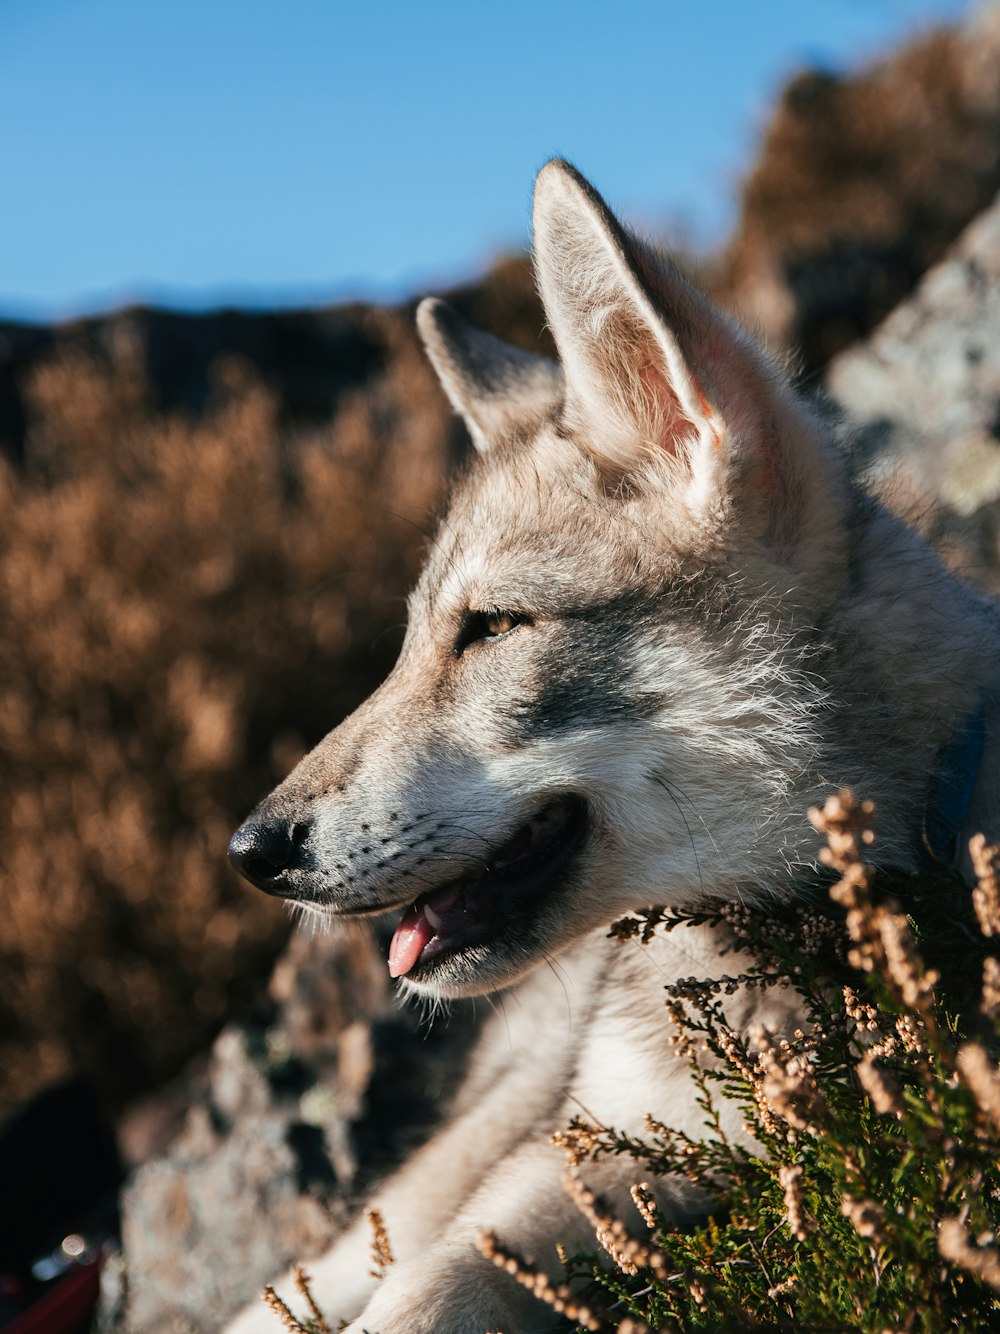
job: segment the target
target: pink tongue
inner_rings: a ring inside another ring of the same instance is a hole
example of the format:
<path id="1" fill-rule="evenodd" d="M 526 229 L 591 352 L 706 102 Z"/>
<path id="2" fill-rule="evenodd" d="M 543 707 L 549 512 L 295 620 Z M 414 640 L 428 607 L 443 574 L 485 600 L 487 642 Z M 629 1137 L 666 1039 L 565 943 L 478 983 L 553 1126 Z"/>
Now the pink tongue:
<path id="1" fill-rule="evenodd" d="M 420 901 L 410 906 L 406 911 L 394 934 L 389 950 L 389 972 L 392 977 L 403 976 L 415 966 L 424 948 L 435 934 L 435 929 L 427 919 L 422 904 L 426 904 L 433 912 L 443 915 L 453 908 L 458 898 L 460 888 L 455 884 L 449 884 L 425 896 Z"/>
<path id="2" fill-rule="evenodd" d="M 415 966 L 423 949 L 435 932 L 424 915 L 423 907 L 413 904 L 405 913 L 395 932 L 391 942 L 388 961 L 390 976 L 395 977 L 403 976 Z"/>

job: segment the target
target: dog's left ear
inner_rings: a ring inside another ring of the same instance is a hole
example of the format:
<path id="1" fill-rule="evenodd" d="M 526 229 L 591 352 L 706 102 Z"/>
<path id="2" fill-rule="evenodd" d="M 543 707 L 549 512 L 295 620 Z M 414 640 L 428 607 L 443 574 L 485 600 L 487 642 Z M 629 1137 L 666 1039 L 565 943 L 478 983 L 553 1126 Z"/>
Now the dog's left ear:
<path id="1" fill-rule="evenodd" d="M 675 268 L 623 228 L 594 189 L 569 164 L 555 159 L 541 170 L 535 188 L 534 241 L 536 272 L 548 322 L 558 347 L 565 377 L 565 421 L 582 445 L 614 476 L 665 483 L 676 502 L 672 523 L 735 545 L 760 540 L 785 565 L 814 567 L 826 559 L 822 546 L 836 545 L 843 488 L 839 466 L 823 432 L 763 352 L 734 322 L 713 307 Z"/>
<path id="2" fill-rule="evenodd" d="M 562 399 L 562 373 L 557 365 L 546 358 L 526 352 L 473 326 L 445 301 L 428 297 L 417 309 L 417 327 L 432 363 L 452 406 L 464 418 L 477 451 L 484 453 L 501 438 L 538 420 Z"/>

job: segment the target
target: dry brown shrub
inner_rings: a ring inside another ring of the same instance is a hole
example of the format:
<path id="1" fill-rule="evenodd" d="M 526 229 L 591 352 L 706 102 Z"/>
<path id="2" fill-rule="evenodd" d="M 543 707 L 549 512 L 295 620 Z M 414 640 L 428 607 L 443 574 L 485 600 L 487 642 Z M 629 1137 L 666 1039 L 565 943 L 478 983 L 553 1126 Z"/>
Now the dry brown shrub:
<path id="1" fill-rule="evenodd" d="M 742 187 L 741 221 L 715 283 L 715 295 L 759 324 L 773 345 L 794 348 L 810 371 L 871 329 L 903 298 L 969 222 L 992 201 L 1000 184 L 1000 11 L 985 10 L 960 28 L 931 31 L 880 62 L 847 76 L 809 70 L 789 82 L 767 127 L 757 162 Z"/>
<path id="2" fill-rule="evenodd" d="M 391 663 L 400 639 L 381 632 L 404 617 L 402 602 L 440 486 L 450 419 L 406 318 L 372 314 L 385 345 L 384 369 L 365 388 L 344 396 L 329 429 L 288 439 L 278 428 L 273 398 L 239 363 L 218 366 L 214 402 L 198 421 L 151 411 L 135 349 L 123 342 L 106 362 L 72 350 L 36 369 L 28 386 L 29 426 L 24 468 L 0 462 L 0 602 L 5 630 L 0 645 L 0 866 L 4 884 L 0 925 L 0 1108 L 12 1105 L 52 1078 L 89 1069 L 115 1102 L 167 1076 L 261 987 L 262 970 L 287 933 L 285 910 L 242 884 L 226 869 L 225 848 L 234 825 L 302 752 L 366 695 Z"/>

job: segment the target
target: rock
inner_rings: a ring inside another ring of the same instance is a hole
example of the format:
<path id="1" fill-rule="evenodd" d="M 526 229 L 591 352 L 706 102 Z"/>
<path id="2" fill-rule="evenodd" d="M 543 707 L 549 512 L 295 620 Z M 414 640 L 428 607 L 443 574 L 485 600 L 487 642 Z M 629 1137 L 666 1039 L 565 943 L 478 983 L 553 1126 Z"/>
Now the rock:
<path id="1" fill-rule="evenodd" d="M 119 1302 L 119 1327 L 129 1330 L 204 1331 L 217 1329 L 229 1312 L 250 1299 L 286 1264 L 323 1249 L 345 1220 L 347 1195 L 357 1168 L 346 1120 L 357 1114 L 367 1081 L 357 1071 L 372 1068 L 353 1048 L 370 1042 L 370 1020 L 384 1008 L 387 986 L 376 983 L 374 945 L 348 951 L 342 939 L 295 936 L 276 973 L 276 990 L 282 1001 L 259 1022 L 228 1026 L 215 1042 L 206 1074 L 188 1093 L 189 1104 L 183 1128 L 165 1153 L 137 1169 L 122 1196 L 122 1240 L 126 1279 Z M 318 992 L 331 992 L 329 1010 L 315 1026 L 307 1021 Z M 348 1032 L 357 1035 L 347 1041 L 346 1081 L 339 1078 L 341 1041 Z"/>
<path id="2" fill-rule="evenodd" d="M 346 1208 L 336 1193 L 337 1182 L 322 1130 L 297 1120 L 290 1108 L 278 1106 L 269 1113 L 248 1114 L 228 1133 L 216 1133 L 206 1108 L 193 1107 L 187 1131 L 170 1155 L 148 1165 L 139 1172 L 124 1195 L 123 1247 L 128 1273 L 126 1329 L 134 1330 L 217 1330 L 226 1314 L 251 1298 L 290 1261 L 321 1251 L 342 1224 Z"/>
<path id="3" fill-rule="evenodd" d="M 109 1268 L 100 1324 L 103 1333 L 213 1334 L 233 1310 L 251 1301 L 282 1268 L 320 1253 L 343 1226 L 359 1191 L 376 1171 L 397 1160 L 444 1103 L 473 1025 L 462 1017 L 430 1035 L 420 1032 L 416 1015 L 392 1007 L 383 944 L 372 936 L 295 934 L 271 979 L 269 1009 L 252 1021 L 227 1026 L 216 1040 L 206 1069 L 183 1089 L 165 1090 L 162 1101 L 171 1110 L 183 1098 L 187 1108 L 181 1130 L 160 1153 L 136 1169 L 122 1194 L 122 1258 Z M 164 1121 L 148 1104 L 142 1109 L 143 1120 Z"/>
<path id="4" fill-rule="evenodd" d="M 861 465 L 880 490 L 942 548 L 950 562 L 993 591 L 1000 591 L 1000 284 L 1000 200 L 969 226 L 944 260 L 927 274 L 912 298 L 894 311 L 865 343 L 842 354 L 832 362 L 827 375 L 827 388 L 854 428 L 853 447 Z"/>

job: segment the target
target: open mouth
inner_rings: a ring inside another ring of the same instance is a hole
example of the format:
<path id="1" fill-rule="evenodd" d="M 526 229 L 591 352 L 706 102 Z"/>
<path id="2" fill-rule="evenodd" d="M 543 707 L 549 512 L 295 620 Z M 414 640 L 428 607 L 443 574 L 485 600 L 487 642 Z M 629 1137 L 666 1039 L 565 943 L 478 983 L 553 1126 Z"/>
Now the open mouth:
<path id="1" fill-rule="evenodd" d="M 482 869 L 449 882 L 418 897 L 405 912 L 393 936 L 389 953 L 389 972 L 394 978 L 412 974 L 438 958 L 491 942 L 537 907 L 538 897 L 552 890 L 556 876 L 563 872 L 583 840 L 586 829 L 586 807 L 577 796 L 561 796 L 550 801 L 516 830 L 509 840 L 492 852 Z"/>

